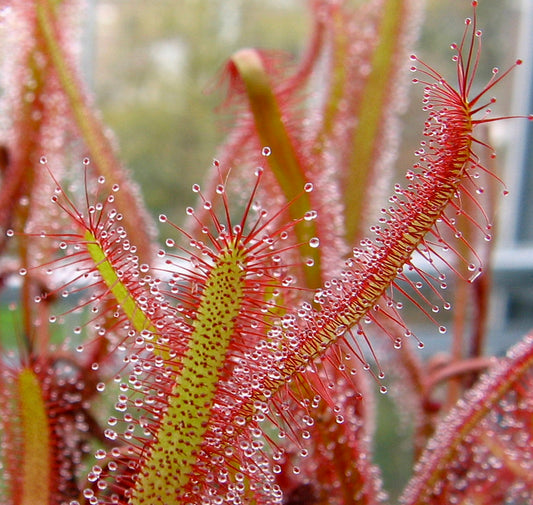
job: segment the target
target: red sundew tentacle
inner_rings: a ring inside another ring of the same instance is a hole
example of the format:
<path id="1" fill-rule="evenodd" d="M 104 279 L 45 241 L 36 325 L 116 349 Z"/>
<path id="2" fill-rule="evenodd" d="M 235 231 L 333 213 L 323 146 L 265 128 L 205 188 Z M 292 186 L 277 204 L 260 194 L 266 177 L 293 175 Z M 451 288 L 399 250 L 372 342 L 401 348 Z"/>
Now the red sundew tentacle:
<path id="1" fill-rule="evenodd" d="M 481 264 L 482 262 L 477 252 L 471 244 L 464 237 L 462 232 L 458 229 L 454 219 L 453 218 L 449 218 L 443 214 L 441 218 L 443 223 L 454 233 L 454 237 L 462 243 L 466 248 L 473 256 L 474 260 Z M 455 257 L 459 259 L 463 264 L 468 264 L 468 260 L 465 256 L 460 250 L 455 248 L 447 240 L 446 247 L 453 252 Z"/>
<path id="2" fill-rule="evenodd" d="M 432 254 L 441 262 L 455 275 L 460 279 L 467 281 L 463 274 L 457 266 L 452 262 L 452 258 L 448 257 L 450 252 L 452 257 L 458 259 L 464 264 L 468 264 L 467 259 L 463 256 L 459 250 L 451 246 L 450 243 L 441 238 L 436 246 L 437 247 L 432 248 Z M 440 253 L 437 248 L 438 247 L 444 252 Z"/>
<path id="3" fill-rule="evenodd" d="M 450 203 L 450 207 L 455 208 L 457 212 L 457 216 L 461 216 L 467 219 L 472 226 L 477 229 L 485 235 L 492 226 L 490 222 L 489 218 L 486 212 L 481 205 L 478 199 L 467 189 L 464 186 L 461 190 L 461 193 L 467 196 L 469 201 L 473 203 L 475 207 L 480 213 L 484 219 L 485 223 L 482 224 L 472 216 L 468 213 L 464 212 L 463 209 L 462 204 L 457 204 L 453 202 Z"/>
<path id="4" fill-rule="evenodd" d="M 393 326 L 397 329 L 399 328 L 403 333 L 399 334 L 389 329 L 389 325 L 385 328 L 385 332 L 391 339 L 396 350 L 402 347 L 402 337 L 410 337 L 417 342 L 417 347 L 420 349 L 424 348 L 424 344 L 407 326 L 395 305 L 380 310 L 386 320 L 392 322 Z"/>
<path id="5" fill-rule="evenodd" d="M 343 338 L 343 343 L 347 348 L 357 359 L 360 364 L 365 367 L 369 370 L 370 366 L 368 362 L 365 357 L 365 352 L 358 341 L 356 335 L 362 334 L 364 333 L 360 325 L 355 332 L 353 328 L 347 329 Z"/>
<path id="6" fill-rule="evenodd" d="M 402 281 L 412 288 L 416 293 L 422 300 L 427 306 L 432 307 L 432 305 L 427 297 L 424 296 L 420 291 L 421 285 L 417 286 L 413 281 L 406 276 L 402 274 L 398 275 L 398 280 L 393 282 L 394 287 L 398 291 L 418 309 L 425 316 L 434 324 L 437 325 L 438 323 L 435 319 L 421 303 L 413 295 L 409 294 L 409 292 L 402 288 L 398 281 Z"/>
<path id="7" fill-rule="evenodd" d="M 380 329 L 383 334 L 388 337 L 393 344 L 397 347 L 399 341 L 398 340 L 397 334 L 391 331 L 384 322 L 381 321 L 381 318 L 384 318 L 384 321 L 389 321 L 393 323 L 397 327 L 407 330 L 407 328 L 397 311 L 393 314 L 383 308 L 377 305 L 374 309 L 374 313 L 371 317 L 372 322 Z M 384 373 L 382 369 L 381 372 Z M 384 376 L 379 378 L 384 378 Z"/>
<path id="8" fill-rule="evenodd" d="M 441 302 L 446 302 L 443 296 L 441 291 L 433 284 L 436 283 L 441 283 L 442 280 L 414 265 L 410 264 L 409 267 L 423 280 L 425 284 L 437 297 Z M 425 259 L 429 262 L 431 261 L 428 258 Z M 441 277 L 445 274 L 440 274 L 439 277 Z"/>

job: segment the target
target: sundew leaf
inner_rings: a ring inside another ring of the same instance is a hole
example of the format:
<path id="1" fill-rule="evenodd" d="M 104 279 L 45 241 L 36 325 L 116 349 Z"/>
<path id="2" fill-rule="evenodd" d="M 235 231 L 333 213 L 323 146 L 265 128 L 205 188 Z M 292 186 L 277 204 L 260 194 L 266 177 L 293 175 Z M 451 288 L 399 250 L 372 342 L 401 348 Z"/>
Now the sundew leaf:
<path id="1" fill-rule="evenodd" d="M 415 468 L 415 474 L 402 495 L 401 502 L 406 505 L 425 505 L 457 503 L 474 503 L 479 504 L 500 503 L 529 504 L 533 498 L 533 433 L 530 425 L 533 414 L 533 334 L 530 334 L 508 352 L 507 357 L 497 360 L 491 368 L 440 423 Z"/>
<path id="2" fill-rule="evenodd" d="M 45 135 L 44 131 L 50 120 L 58 111 L 49 106 L 53 94 L 49 81 L 49 67 L 42 42 L 36 35 L 37 29 L 34 12 L 26 6 L 19 2 L 6 22 L 14 48 L 10 51 L 11 59 L 4 59 L 2 71 L 3 87 L 2 107 L 9 112 L 14 119 L 9 126 L 9 134 L 3 130 L 2 134 L 9 139 L 3 147 L 3 176 L 0 191 L 0 225 L 3 230 L 10 228 L 17 217 L 21 220 L 27 216 L 16 216 L 22 212 L 17 204 L 21 197 L 30 193 L 36 180 L 35 167 L 44 147 Z M 35 121 L 34 117 L 40 117 L 41 121 Z M 3 246 L 5 235 L 0 240 Z M 38 58 L 41 53 L 44 60 Z"/>
<path id="3" fill-rule="evenodd" d="M 341 58 L 334 53 L 332 57 L 338 60 L 336 65 L 332 67 L 333 75 L 342 72 L 346 74 L 342 80 L 343 91 L 341 100 L 327 100 L 326 104 L 330 112 L 336 115 L 332 122 L 337 130 L 329 133 L 334 138 L 322 139 L 321 149 L 331 149 L 330 144 L 338 150 L 340 184 L 345 217 L 345 238 L 349 244 L 364 236 L 374 214 L 379 209 L 374 207 L 379 202 L 390 179 L 398 142 L 398 115 L 406 105 L 405 93 L 407 82 L 403 62 L 416 38 L 422 13 L 421 2 L 410 0 L 390 0 L 382 3 L 378 19 L 371 1 L 361 9 L 360 17 L 356 14 L 349 17 L 341 16 L 340 22 L 347 25 L 338 33 L 343 33 L 347 41 Z M 366 43 L 370 46 L 365 52 L 354 51 L 349 42 L 356 39 L 355 35 L 362 25 L 368 26 L 367 16 L 376 25 L 374 38 Z M 357 54 L 362 61 L 352 63 L 351 51 Z M 339 128 L 341 124 L 345 125 L 340 134 Z"/>
<path id="4" fill-rule="evenodd" d="M 70 106 L 70 113 L 84 142 L 90 159 L 99 175 L 103 176 L 109 191 L 112 184 L 118 184 L 123 188 L 123 192 L 117 196 L 117 206 L 124 215 L 124 224 L 133 242 L 137 244 L 139 257 L 148 262 L 154 254 L 152 241 L 155 229 L 149 215 L 144 207 L 137 187 L 129 177 L 125 169 L 117 158 L 113 147 L 101 123 L 77 73 L 71 57 L 66 49 L 68 42 L 60 31 L 61 3 L 51 0 L 46 0 L 36 5 L 36 16 L 39 29 L 42 34 L 46 52 L 50 57 L 51 64 Z"/>
<path id="5" fill-rule="evenodd" d="M 36 18 L 34 6 L 27 2 L 15 2 L 2 9 L 2 34 L 6 37 L 2 59 L 1 80 L 2 94 L 0 104 L 5 119 L 0 127 L 2 140 L 2 178 L 0 186 L 0 250 L 4 250 L 7 229 L 14 227 L 21 229 L 30 223 L 42 223 L 53 218 L 47 201 L 42 198 L 51 182 L 39 169 L 39 157 L 46 151 L 61 164 L 65 157 L 64 134 L 67 122 L 65 118 L 68 108 L 64 95 L 59 88 Z M 42 335 L 38 336 L 32 321 L 36 316 L 32 314 L 29 282 L 23 282 L 21 304 L 28 306 L 23 315 L 25 332 L 31 340 L 38 341 Z M 19 243 L 19 268 L 27 267 L 33 257 L 46 252 L 21 237 Z"/>
<path id="6" fill-rule="evenodd" d="M 52 495 L 51 483 L 52 457 L 52 446 L 50 438 L 50 429 L 48 415 L 40 383 L 35 373 L 30 369 L 22 369 L 17 378 L 17 398 L 19 405 L 19 413 L 21 425 L 23 458 L 22 459 L 22 477 L 19 483 L 21 492 L 21 505 L 48 504 Z"/>
<path id="7" fill-rule="evenodd" d="M 243 82 L 250 108 L 254 117 L 255 129 L 260 145 L 264 146 L 262 150 L 271 172 L 274 176 L 286 201 L 290 201 L 301 192 L 301 188 L 307 183 L 306 176 L 301 157 L 283 121 L 281 106 L 272 88 L 261 53 L 255 50 L 247 49 L 238 52 L 232 57 L 228 66 L 228 70 L 236 73 Z M 303 245 L 301 257 L 310 257 L 313 261 L 313 265 L 306 270 L 306 285 L 311 288 L 318 287 L 321 283 L 321 270 L 319 248 L 312 249 L 307 245 L 310 239 L 317 236 L 315 221 L 308 222 L 304 221 L 296 229 L 297 241 Z M 302 215 L 312 207 L 309 194 L 305 194 L 290 206 L 289 211 L 292 218 Z"/>
<path id="8" fill-rule="evenodd" d="M 147 452 L 137 479 L 130 503 L 134 505 L 146 503 L 170 503 L 178 499 L 190 502 L 195 493 L 191 476 L 198 462 L 200 449 L 206 443 L 205 434 L 210 422 L 217 391 L 226 371 L 231 342 L 238 330 L 235 326 L 241 313 L 246 289 L 247 264 L 247 251 L 236 243 L 229 243 L 216 260 L 207 277 L 195 318 L 191 323 L 190 344 L 180 361 L 181 370 L 171 388 L 167 408 L 160 422 L 156 440 L 148 445 Z M 180 435 L 176 436 L 176 426 L 180 427 Z"/>
<path id="9" fill-rule="evenodd" d="M 91 201 L 87 185 L 89 159 L 84 159 L 85 197 L 85 207 L 78 207 L 49 169 L 46 158 L 42 156 L 40 163 L 56 185 L 51 200 L 58 208 L 63 217 L 70 219 L 71 231 L 59 233 L 50 232 L 45 228 L 36 233 L 19 234 L 37 240 L 55 241 L 60 254 L 45 264 L 48 275 L 68 267 L 73 274 L 68 284 L 50 287 L 51 291 L 35 298 L 38 303 L 59 292 L 64 299 L 71 294 L 92 290 L 92 296 L 87 300 L 81 300 L 71 311 L 79 310 L 89 305 L 96 318 L 100 317 L 98 303 L 104 306 L 109 303 L 115 310 L 114 317 L 109 319 L 108 324 L 100 325 L 98 335 L 102 338 L 106 333 L 106 328 L 117 330 L 122 329 L 124 334 L 157 340 L 164 332 L 169 333 L 166 323 L 173 318 L 163 307 L 167 306 L 158 295 L 158 279 L 152 279 L 149 274 L 150 266 L 146 263 L 140 263 L 137 247 L 130 242 L 128 234 L 123 224 L 124 217 L 116 208 L 116 199 L 121 190 L 118 184 L 112 185 L 110 193 L 99 201 L 100 187 L 105 187 L 105 177 L 97 177 L 95 201 Z M 30 270 L 21 268 L 20 274 L 25 278 L 29 272 L 45 267 L 41 265 Z M 54 314 L 52 321 L 58 320 Z"/>
<path id="10" fill-rule="evenodd" d="M 77 464 L 87 451 L 87 445 L 91 437 L 99 437 L 95 429 L 89 434 L 86 428 L 90 425 L 94 429 L 93 419 L 86 409 L 91 383 L 72 359 L 65 354 L 61 358 L 33 357 L 18 362 L 14 357 L 1 354 L 2 368 L 0 372 L 0 384 L 2 415 L 0 436 L 2 449 L 2 471 L 0 477 L 0 498 L 5 505 L 44 505 L 77 498 L 79 494 L 77 479 L 79 471 Z"/>

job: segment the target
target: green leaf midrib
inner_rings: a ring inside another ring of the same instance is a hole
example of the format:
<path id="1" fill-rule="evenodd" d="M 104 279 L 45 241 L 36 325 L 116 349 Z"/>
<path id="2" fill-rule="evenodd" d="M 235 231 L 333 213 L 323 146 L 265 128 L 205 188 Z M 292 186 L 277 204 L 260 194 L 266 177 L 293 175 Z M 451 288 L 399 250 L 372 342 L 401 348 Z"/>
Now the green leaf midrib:
<path id="1" fill-rule="evenodd" d="M 169 501 L 186 492 L 208 429 L 215 397 L 231 342 L 235 332 L 235 323 L 241 311 L 245 295 L 246 273 L 246 253 L 242 247 L 236 245 L 220 252 L 206 280 L 192 326 L 193 330 L 189 338 L 190 344 L 181 361 L 181 372 L 177 377 L 170 393 L 166 412 L 160 421 L 156 439 L 147 449 L 148 455 L 142 463 L 140 476 L 136 483 L 131 505 L 140 505 L 144 503 L 174 503 Z"/>

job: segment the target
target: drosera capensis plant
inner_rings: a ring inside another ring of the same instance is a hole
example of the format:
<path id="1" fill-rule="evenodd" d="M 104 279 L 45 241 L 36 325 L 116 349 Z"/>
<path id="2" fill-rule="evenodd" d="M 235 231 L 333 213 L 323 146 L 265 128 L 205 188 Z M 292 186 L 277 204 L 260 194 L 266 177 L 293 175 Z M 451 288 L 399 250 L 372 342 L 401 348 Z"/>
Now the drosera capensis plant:
<path id="1" fill-rule="evenodd" d="M 429 64 L 410 54 L 423 7 L 415 0 L 366 1 L 360 4 L 314 0 L 309 2 L 314 24 L 307 51 L 289 76 L 271 53 L 245 48 L 231 57 L 224 71 L 231 103 L 237 102 L 235 127 L 220 150 L 204 189 L 193 185 L 199 205 L 185 209 L 185 225 L 161 214 L 159 220 L 172 234 L 158 247 L 139 199 L 130 200 L 131 185 L 99 128 L 95 113 L 77 76 L 62 15 L 74 13 L 71 2 L 12 2 L 6 22 L 23 20 L 27 43 L 12 55 L 29 66 L 36 84 L 30 97 L 25 82 L 7 95 L 15 99 L 13 133 L 6 142 L 7 177 L 16 176 L 9 188 L 9 201 L 0 200 L 5 232 L 3 277 L 18 279 L 23 333 L 15 350 L 2 344 L 0 490 L 2 503 L 17 505 L 85 504 L 370 504 L 388 501 L 372 448 L 375 431 L 375 395 L 402 387 L 416 416 L 414 441 L 417 461 L 400 501 L 408 505 L 456 503 L 531 503 L 533 339 L 528 335 L 503 358 L 474 355 L 454 359 L 433 370 L 415 351 L 425 345 L 404 320 L 403 306 L 410 305 L 434 325 L 436 334 L 450 331 L 440 320 L 440 309 L 453 312 L 453 296 L 477 285 L 485 274 L 484 248 L 492 242 L 492 217 L 482 201 L 487 188 L 503 184 L 490 168 L 495 156 L 483 133 L 487 124 L 511 118 L 491 116 L 492 93 L 521 61 L 477 87 L 481 41 L 476 0 L 460 43 L 452 45 L 458 82 L 450 82 Z M 386 169 L 395 154 L 383 148 L 396 132 L 399 110 L 389 108 L 407 84 L 410 65 L 416 84 L 424 86 L 423 107 L 428 116 L 416 162 L 385 205 L 373 188 L 390 177 Z M 74 176 L 55 165 L 77 151 L 65 141 L 62 156 L 43 154 L 58 128 L 44 122 L 61 104 L 67 125 L 85 144 Z M 74 313 L 82 314 L 69 339 L 53 345 L 53 328 L 68 324 Z M 447 402 L 435 395 L 434 385 L 447 384 Z M 14 205 L 12 194 L 24 201 Z"/>

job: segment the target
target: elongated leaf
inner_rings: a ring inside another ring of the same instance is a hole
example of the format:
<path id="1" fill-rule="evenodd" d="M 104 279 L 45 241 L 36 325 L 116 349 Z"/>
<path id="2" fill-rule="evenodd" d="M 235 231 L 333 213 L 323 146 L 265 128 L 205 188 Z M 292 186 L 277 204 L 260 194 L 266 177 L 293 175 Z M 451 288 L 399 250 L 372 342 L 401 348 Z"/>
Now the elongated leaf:
<path id="1" fill-rule="evenodd" d="M 86 146 L 89 157 L 96 167 L 97 172 L 103 176 L 109 190 L 112 184 L 119 184 L 124 190 L 118 197 L 117 205 L 124 214 L 124 224 L 138 248 L 140 257 L 146 262 L 151 258 L 153 253 L 151 240 L 154 234 L 154 228 L 149 216 L 143 206 L 137 187 L 129 177 L 125 169 L 116 157 L 115 151 L 94 109 L 78 75 L 71 59 L 65 49 L 66 41 L 59 30 L 59 7 L 55 1 L 45 0 L 37 3 L 36 14 L 39 28 L 42 33 L 46 51 L 50 56 L 51 63 L 64 93 L 69 102 L 70 110 L 76 125 Z"/>
<path id="2" fill-rule="evenodd" d="M 458 503 L 474 503 L 478 504 L 501 503 L 528 504 L 533 498 L 533 467 L 533 433 L 531 429 L 531 421 L 533 417 L 533 335 L 531 334 L 510 350 L 507 357 L 496 361 L 494 366 L 440 423 L 415 469 L 416 474 L 406 488 L 401 501 L 407 505 L 423 505 Z"/>

